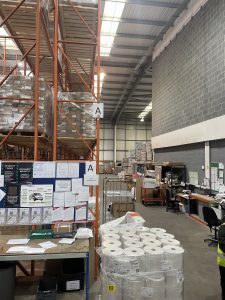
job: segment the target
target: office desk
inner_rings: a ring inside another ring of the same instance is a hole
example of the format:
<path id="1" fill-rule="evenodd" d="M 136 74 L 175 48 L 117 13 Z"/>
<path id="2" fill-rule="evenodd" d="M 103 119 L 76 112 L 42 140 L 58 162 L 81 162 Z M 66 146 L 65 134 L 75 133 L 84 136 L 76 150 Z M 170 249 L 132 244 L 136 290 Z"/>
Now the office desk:
<path id="1" fill-rule="evenodd" d="M 187 204 L 188 210 L 187 208 L 187 213 L 193 218 L 205 224 L 203 215 L 202 210 L 203 207 L 206 206 L 210 206 L 215 202 L 214 198 L 207 196 L 195 193 L 193 193 L 189 195 L 181 193 L 179 193 L 176 195 L 179 201 L 184 204 Z M 194 206 L 194 210 L 193 208 Z"/>
<path id="2" fill-rule="evenodd" d="M 39 260 L 56 259 L 79 258 L 84 258 L 86 263 L 85 264 L 85 274 L 86 285 L 85 290 L 86 298 L 84 299 L 88 300 L 89 290 L 89 253 L 90 249 L 89 244 L 89 239 L 77 240 L 71 245 L 60 244 L 57 242 L 61 239 L 40 239 L 30 240 L 28 244 L 23 246 L 29 246 L 35 248 L 39 248 L 39 243 L 47 241 L 51 241 L 58 246 L 47 250 L 42 254 L 26 254 L 20 253 L 12 254 L 6 253 L 9 248 L 17 245 L 7 245 L 7 241 L 10 239 L 25 238 L 28 236 L 22 235 L 17 235 L 0 235 L 0 261 L 24 261 L 28 260 L 32 261 Z"/>

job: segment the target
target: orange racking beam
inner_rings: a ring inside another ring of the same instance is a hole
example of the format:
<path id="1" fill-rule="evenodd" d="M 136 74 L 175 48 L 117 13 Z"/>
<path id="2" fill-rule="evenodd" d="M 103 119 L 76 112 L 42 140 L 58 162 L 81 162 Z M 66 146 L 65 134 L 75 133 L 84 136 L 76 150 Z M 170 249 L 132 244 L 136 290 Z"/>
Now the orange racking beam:
<path id="1" fill-rule="evenodd" d="M 34 160 L 38 160 L 38 135 L 39 127 L 38 129 L 39 117 L 39 73 L 40 67 L 39 63 L 40 51 L 40 29 L 41 23 L 40 25 L 41 19 L 41 5 L 40 0 L 37 0 L 36 11 L 36 49 L 35 68 L 35 86 L 34 113 Z"/>
<path id="2" fill-rule="evenodd" d="M 101 22 L 101 0 L 98 0 L 98 20 L 97 25 L 98 23 L 97 32 L 98 37 L 97 42 L 97 99 L 99 102 L 100 96 L 100 42 Z M 99 218 L 99 186 L 100 185 L 96 186 L 96 206 L 95 227 L 95 245 L 96 249 L 98 247 L 99 239 L 98 235 L 99 231 L 98 226 L 99 226 L 98 222 Z M 100 142 L 99 144 L 100 132 L 100 120 L 96 118 L 96 173 L 99 174 L 99 150 Z M 97 281 L 98 273 L 98 265 L 99 267 L 98 260 L 98 254 L 96 251 L 95 256 L 95 265 L 94 276 Z"/>
<path id="3" fill-rule="evenodd" d="M 54 117 L 53 124 L 53 160 L 57 160 L 57 113 L 58 107 L 57 102 L 58 98 L 58 34 L 59 14 L 59 2 L 58 0 L 54 0 L 54 48 L 54 63 L 53 74 L 54 96 L 54 112 L 53 119 Z"/>

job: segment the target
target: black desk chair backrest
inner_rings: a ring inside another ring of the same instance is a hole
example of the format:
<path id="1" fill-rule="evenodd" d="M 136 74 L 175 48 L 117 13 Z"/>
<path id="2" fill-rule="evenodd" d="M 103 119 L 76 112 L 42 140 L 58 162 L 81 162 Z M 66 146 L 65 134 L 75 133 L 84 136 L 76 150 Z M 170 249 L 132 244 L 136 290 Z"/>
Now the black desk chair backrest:
<path id="1" fill-rule="evenodd" d="M 220 225 L 219 220 L 214 210 L 210 207 L 203 207 L 203 212 L 204 220 L 207 224 L 209 227 L 211 231 L 212 229 L 213 226 L 218 226 Z"/>

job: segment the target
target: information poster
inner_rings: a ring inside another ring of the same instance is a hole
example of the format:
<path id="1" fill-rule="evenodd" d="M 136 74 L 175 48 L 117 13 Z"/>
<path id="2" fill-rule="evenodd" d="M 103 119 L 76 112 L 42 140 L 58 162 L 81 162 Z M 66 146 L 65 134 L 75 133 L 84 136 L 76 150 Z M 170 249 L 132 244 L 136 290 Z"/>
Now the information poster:
<path id="1" fill-rule="evenodd" d="M 18 166 L 18 182 L 22 184 L 32 184 L 33 176 L 33 163 L 19 163 Z"/>
<path id="2" fill-rule="evenodd" d="M 18 163 L 3 163 L 2 165 L 4 178 L 5 184 L 5 185 L 8 184 L 12 183 L 13 184 L 17 184 L 18 182 L 17 164 Z"/>
<path id="3" fill-rule="evenodd" d="M 51 185 L 30 185 L 32 186 L 26 185 L 22 185 L 21 188 L 21 201 L 20 206 L 23 207 L 51 207 L 52 205 L 53 191 L 53 186 Z"/>

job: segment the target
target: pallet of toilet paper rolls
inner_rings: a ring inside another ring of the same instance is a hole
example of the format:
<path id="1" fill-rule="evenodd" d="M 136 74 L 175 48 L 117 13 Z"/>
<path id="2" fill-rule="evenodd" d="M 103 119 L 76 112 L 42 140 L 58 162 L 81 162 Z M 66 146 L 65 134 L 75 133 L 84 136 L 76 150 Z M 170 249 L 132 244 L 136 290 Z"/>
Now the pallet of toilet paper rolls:
<path id="1" fill-rule="evenodd" d="M 143 226 L 123 223 L 116 226 L 105 227 L 104 230 L 100 230 L 101 236 L 101 246 L 100 250 L 101 260 L 101 300 L 145 300 L 149 299 L 156 300 L 183 300 L 183 260 L 184 250 L 181 246 L 179 241 L 175 239 L 174 235 L 166 232 L 164 228 L 150 228 Z"/>

